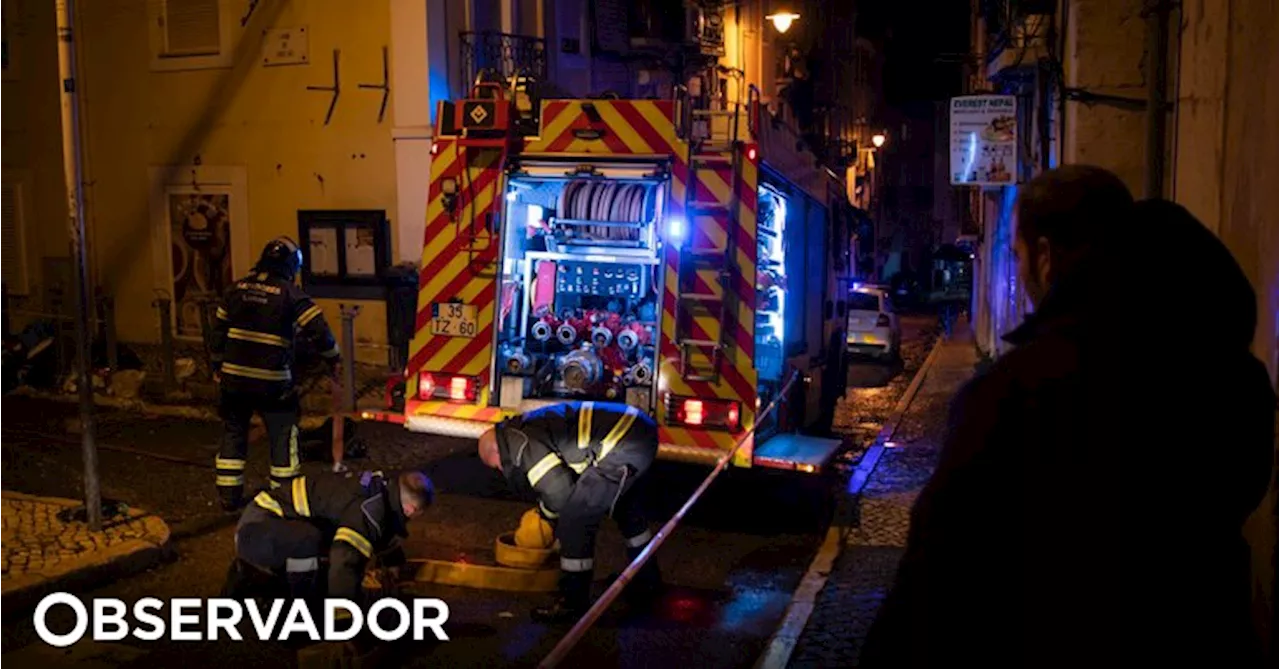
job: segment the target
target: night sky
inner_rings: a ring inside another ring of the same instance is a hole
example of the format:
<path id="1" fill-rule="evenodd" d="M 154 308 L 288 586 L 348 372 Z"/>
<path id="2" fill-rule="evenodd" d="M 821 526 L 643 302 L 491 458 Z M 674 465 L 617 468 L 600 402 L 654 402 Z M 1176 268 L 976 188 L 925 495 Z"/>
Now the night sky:
<path id="1" fill-rule="evenodd" d="M 884 86 L 884 100 L 887 105 L 895 107 L 922 101 L 942 100 L 960 92 L 961 66 L 957 56 L 968 52 L 970 4 L 968 0 L 863 0 L 858 4 L 860 32 L 878 42 L 883 39 L 885 57 Z"/>

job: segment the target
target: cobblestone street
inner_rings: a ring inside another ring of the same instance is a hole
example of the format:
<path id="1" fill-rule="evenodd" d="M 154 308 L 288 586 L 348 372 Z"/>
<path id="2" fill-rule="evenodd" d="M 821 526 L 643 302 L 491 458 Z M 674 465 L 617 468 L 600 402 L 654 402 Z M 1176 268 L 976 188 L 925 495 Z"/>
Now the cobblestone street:
<path id="1" fill-rule="evenodd" d="M 854 523 L 846 535 L 846 544 L 837 559 L 790 660 L 788 667 L 856 667 L 860 648 L 892 583 L 906 540 L 911 507 L 935 466 L 944 435 L 948 404 L 957 389 L 972 376 L 977 357 L 970 337 L 958 335 L 941 345 L 938 356 L 893 438 L 894 448 L 887 449 L 857 503 Z"/>

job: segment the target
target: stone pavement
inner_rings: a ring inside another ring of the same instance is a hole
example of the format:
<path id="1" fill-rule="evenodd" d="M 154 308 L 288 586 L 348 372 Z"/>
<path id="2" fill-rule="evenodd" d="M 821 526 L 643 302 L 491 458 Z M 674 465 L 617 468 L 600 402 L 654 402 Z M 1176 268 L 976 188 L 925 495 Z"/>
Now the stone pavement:
<path id="1" fill-rule="evenodd" d="M 945 429 L 948 403 L 960 386 L 972 376 L 978 359 L 972 336 L 965 323 L 959 323 L 952 338 L 941 342 L 934 362 L 892 439 L 896 447 L 886 450 L 857 503 L 854 524 L 847 531 L 845 541 L 787 666 L 792 667 L 856 667 L 861 646 L 892 583 L 905 545 L 911 507 L 936 464 Z"/>
<path id="2" fill-rule="evenodd" d="M 90 531 L 86 523 L 59 518 L 61 513 L 81 505 L 79 501 L 4 491 L 0 497 L 2 504 L 2 557 L 0 563 L 4 608 L 25 608 L 50 592 L 63 589 L 80 589 L 149 568 L 162 559 L 169 540 L 169 528 L 160 518 L 137 509 L 129 509 L 127 515 L 104 519 L 104 529 L 97 532 Z"/>

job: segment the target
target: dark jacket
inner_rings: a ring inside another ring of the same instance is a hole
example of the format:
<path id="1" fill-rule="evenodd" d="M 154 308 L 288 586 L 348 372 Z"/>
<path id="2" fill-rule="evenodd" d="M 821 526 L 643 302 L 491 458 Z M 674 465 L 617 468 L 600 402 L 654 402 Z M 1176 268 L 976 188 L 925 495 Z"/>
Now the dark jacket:
<path id="1" fill-rule="evenodd" d="M 542 516 L 554 520 L 568 503 L 580 476 L 606 469 L 621 476 L 625 467 L 627 476 L 641 476 L 653 461 L 657 450 L 657 427 L 650 417 L 638 409 L 622 404 L 599 402 L 568 402 L 550 406 L 504 421 L 497 431 L 503 473 L 514 490 L 537 496 Z"/>
<path id="2" fill-rule="evenodd" d="M 217 311 L 209 344 L 212 363 L 221 376 L 223 387 L 229 390 L 267 395 L 277 397 L 288 393 L 296 383 L 295 362 L 295 345 L 300 337 L 332 364 L 337 364 L 339 352 L 333 335 L 319 307 L 289 279 L 263 272 L 257 272 L 238 281 L 228 289 Z"/>
<path id="3" fill-rule="evenodd" d="M 1253 666 L 1255 648 L 1250 625 L 1250 561 L 1241 525 L 1263 498 L 1271 476 L 1276 400 L 1266 369 L 1249 352 L 1256 315 L 1252 290 L 1226 248 L 1184 211 L 1169 204 L 1140 204 L 1132 244 L 1118 245 L 1115 256 L 1097 259 L 1054 285 L 1038 310 L 1006 338 L 1017 346 L 954 397 L 940 463 L 913 508 L 908 543 L 897 577 L 865 645 L 860 667 Z"/>
<path id="4" fill-rule="evenodd" d="M 281 518 L 307 520 L 317 525 L 332 538 L 329 553 L 328 593 L 330 597 L 354 598 L 360 591 L 365 565 L 373 556 L 394 549 L 399 539 L 407 536 L 406 522 L 394 477 L 387 479 L 379 473 L 367 473 L 359 478 L 319 477 L 299 477 L 274 490 L 261 492 L 253 500 L 254 504 Z"/>

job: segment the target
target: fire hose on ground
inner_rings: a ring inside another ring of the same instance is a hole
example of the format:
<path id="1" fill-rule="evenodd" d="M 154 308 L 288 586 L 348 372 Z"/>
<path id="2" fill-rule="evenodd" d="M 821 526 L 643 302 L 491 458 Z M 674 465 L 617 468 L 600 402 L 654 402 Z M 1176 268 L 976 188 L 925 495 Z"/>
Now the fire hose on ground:
<path id="1" fill-rule="evenodd" d="M 643 550 L 623 571 L 600 597 L 538 665 L 539 669 L 549 669 L 559 665 L 604 612 L 608 609 L 637 573 L 652 557 L 710 485 L 724 470 L 752 433 L 746 430 L 732 448 L 721 456 L 716 465 L 680 508 L 662 527 Z M 756 423 L 776 409 L 781 399 L 785 398 L 799 376 L 795 371 L 767 407 L 756 416 Z"/>

